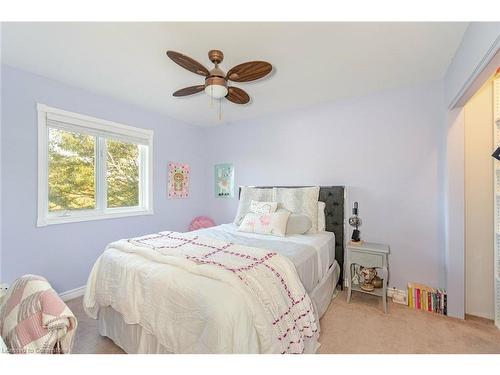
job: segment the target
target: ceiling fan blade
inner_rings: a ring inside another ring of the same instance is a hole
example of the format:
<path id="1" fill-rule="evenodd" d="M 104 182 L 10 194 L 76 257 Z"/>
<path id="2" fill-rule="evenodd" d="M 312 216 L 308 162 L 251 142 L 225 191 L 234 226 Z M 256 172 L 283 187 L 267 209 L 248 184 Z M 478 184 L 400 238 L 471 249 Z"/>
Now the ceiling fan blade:
<path id="1" fill-rule="evenodd" d="M 228 87 L 228 93 L 225 98 L 232 102 L 238 104 L 245 104 L 249 102 L 250 98 L 248 94 L 243 90 L 239 88 L 235 87 Z"/>
<path id="2" fill-rule="evenodd" d="M 178 90 L 173 93 L 173 96 L 178 97 L 186 96 L 191 95 L 202 91 L 206 88 L 205 87 L 204 85 L 198 85 L 196 86 L 192 86 L 188 87 Z"/>
<path id="3" fill-rule="evenodd" d="M 173 51 L 167 51 L 167 56 L 177 64 L 186 69 L 196 74 L 204 76 L 209 76 L 209 71 L 204 66 L 195 60 L 187 56 L 177 52 Z"/>
<path id="4" fill-rule="evenodd" d="M 270 63 L 263 61 L 252 61 L 237 65 L 228 71 L 226 78 L 232 81 L 237 82 L 246 82 L 256 80 L 265 76 L 270 73 L 272 69 L 272 65 Z"/>

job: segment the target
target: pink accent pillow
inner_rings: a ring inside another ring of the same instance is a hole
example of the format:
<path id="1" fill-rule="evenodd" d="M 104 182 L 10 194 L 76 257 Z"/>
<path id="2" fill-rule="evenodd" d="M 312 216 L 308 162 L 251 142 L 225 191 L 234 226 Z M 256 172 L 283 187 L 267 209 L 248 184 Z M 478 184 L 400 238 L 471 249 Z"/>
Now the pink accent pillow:
<path id="1" fill-rule="evenodd" d="M 199 216 L 199 217 L 194 218 L 189 227 L 189 231 L 192 231 L 204 228 L 207 228 L 215 226 L 215 222 L 211 219 L 209 217 L 203 216 Z"/>
<path id="2" fill-rule="evenodd" d="M 263 214 L 255 213 L 251 212 L 246 214 L 241 224 L 238 229 L 239 231 L 253 233 L 278 236 L 285 237 L 287 224 L 290 215 L 290 211 L 282 209 L 275 212 Z"/>

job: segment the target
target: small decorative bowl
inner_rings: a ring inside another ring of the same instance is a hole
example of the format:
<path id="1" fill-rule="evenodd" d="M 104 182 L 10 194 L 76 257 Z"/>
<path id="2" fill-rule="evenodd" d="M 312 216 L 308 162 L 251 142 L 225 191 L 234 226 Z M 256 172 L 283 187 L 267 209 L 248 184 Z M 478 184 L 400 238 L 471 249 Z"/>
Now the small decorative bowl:
<path id="1" fill-rule="evenodd" d="M 364 283 L 360 285 L 360 288 L 365 291 L 371 292 L 373 291 L 375 287 L 371 284 L 368 284 Z"/>

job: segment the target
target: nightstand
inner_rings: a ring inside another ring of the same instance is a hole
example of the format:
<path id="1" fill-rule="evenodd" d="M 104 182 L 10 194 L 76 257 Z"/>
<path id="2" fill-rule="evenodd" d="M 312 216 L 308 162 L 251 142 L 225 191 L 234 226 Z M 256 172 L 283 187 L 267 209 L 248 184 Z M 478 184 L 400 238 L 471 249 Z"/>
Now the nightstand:
<path id="1" fill-rule="evenodd" d="M 350 302 L 352 291 L 356 291 L 377 296 L 382 297 L 384 312 L 387 313 L 387 293 L 388 271 L 388 255 L 390 251 L 389 245 L 366 242 L 362 242 L 359 244 L 351 242 L 348 242 L 346 249 L 346 256 L 347 260 L 346 264 L 347 294 L 347 303 Z M 370 292 L 362 290 L 359 285 L 353 285 L 352 278 L 353 266 L 356 264 L 366 267 L 372 267 L 377 269 L 377 274 L 382 280 L 382 288 L 377 288 Z"/>

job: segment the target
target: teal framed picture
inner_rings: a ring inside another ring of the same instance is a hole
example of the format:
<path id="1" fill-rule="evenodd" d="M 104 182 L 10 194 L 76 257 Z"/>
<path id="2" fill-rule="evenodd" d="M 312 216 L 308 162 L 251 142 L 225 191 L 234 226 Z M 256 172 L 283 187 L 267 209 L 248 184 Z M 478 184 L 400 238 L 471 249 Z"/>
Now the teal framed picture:
<path id="1" fill-rule="evenodd" d="M 214 190 L 216 198 L 234 198 L 234 169 L 233 164 L 224 163 L 222 164 L 216 164 L 214 167 Z"/>

